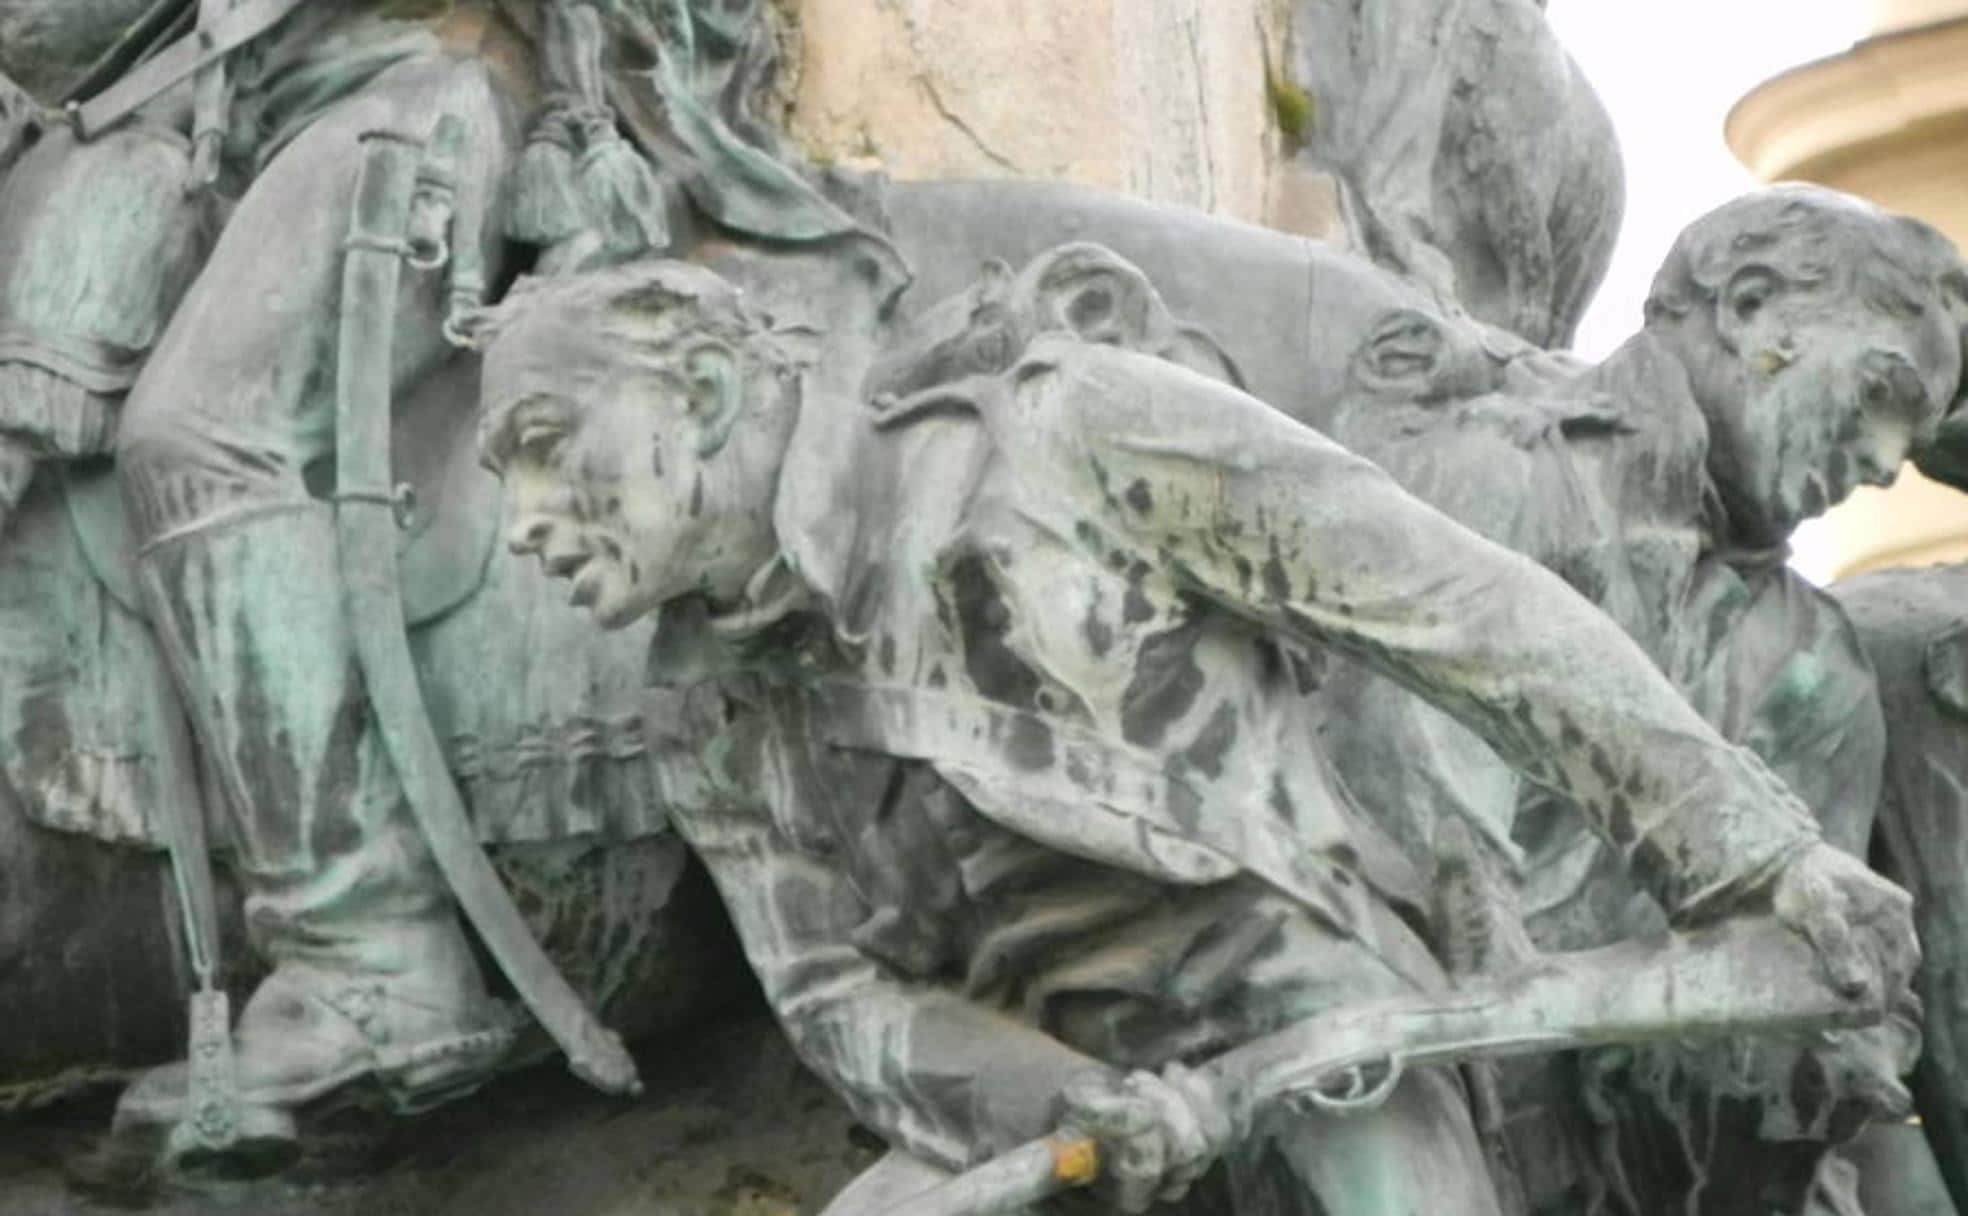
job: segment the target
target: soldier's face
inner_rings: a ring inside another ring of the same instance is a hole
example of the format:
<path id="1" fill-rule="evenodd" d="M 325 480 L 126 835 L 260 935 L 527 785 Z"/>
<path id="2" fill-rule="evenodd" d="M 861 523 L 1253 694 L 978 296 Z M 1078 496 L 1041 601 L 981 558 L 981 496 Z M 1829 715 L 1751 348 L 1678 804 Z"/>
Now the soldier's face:
<path id="1" fill-rule="evenodd" d="M 1803 521 L 1844 500 L 1858 485 L 1889 485 L 1914 445 L 1930 436 L 1955 390 L 1961 370 L 1959 341 L 1942 300 L 1909 284 L 1863 283 L 1863 289 L 1834 277 L 1819 285 L 1788 283 L 1766 267 L 1747 265 L 1736 270 L 1716 301 L 1717 352 L 1705 398 L 1710 403 L 1711 467 L 1733 518 L 1763 540 L 1777 542 Z"/>
<path id="2" fill-rule="evenodd" d="M 499 451 L 511 510 L 508 546 L 514 554 L 535 556 L 547 576 L 568 581 L 570 602 L 591 612 L 604 627 L 620 628 L 696 585 L 689 562 L 700 541 L 701 489 L 694 514 L 690 488 L 703 484 L 700 463 L 686 445 L 670 442 L 651 406 L 640 394 L 619 393 L 604 401 L 580 404 L 543 395 L 512 406 L 493 441 Z"/>

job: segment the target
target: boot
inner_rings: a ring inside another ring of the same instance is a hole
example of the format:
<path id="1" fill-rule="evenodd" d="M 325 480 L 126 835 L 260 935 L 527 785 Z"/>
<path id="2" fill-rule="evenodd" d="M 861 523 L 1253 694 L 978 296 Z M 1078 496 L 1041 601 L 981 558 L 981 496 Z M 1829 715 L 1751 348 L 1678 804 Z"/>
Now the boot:
<path id="1" fill-rule="evenodd" d="M 187 1065 L 171 1064 L 143 1076 L 121 1098 L 111 1139 L 144 1151 L 159 1145 L 167 1168 L 233 1177 L 280 1168 L 297 1154 L 292 1110 L 359 1080 L 374 1081 L 399 1109 L 414 1110 L 471 1090 L 490 1076 L 525 1021 L 488 996 L 447 891 L 409 814 L 379 729 L 368 712 L 343 610 L 336 543 L 328 507 L 305 500 L 234 513 L 220 522 L 171 528 L 143 556 L 144 593 L 225 805 L 242 885 L 249 938 L 273 970 L 246 1004 L 232 1035 L 233 1115 L 173 1136 L 190 1114 Z"/>
<path id="2" fill-rule="evenodd" d="M 182 1061 L 149 1070 L 120 1096 L 111 1135 L 140 1166 L 153 1161 L 178 1178 L 242 1179 L 276 1173 L 292 1164 L 300 1154 L 293 1111 L 359 1081 L 372 1086 L 400 1113 L 412 1113 L 469 1093 L 489 1078 L 527 1024 L 523 1013 L 487 998 L 456 922 L 391 928 L 386 934 L 427 972 L 386 976 L 361 966 L 329 966 L 308 962 L 281 961 L 253 993 L 233 1030 L 234 1086 L 225 1126 L 190 1126 L 205 1114 L 190 1101 L 189 1066 Z"/>

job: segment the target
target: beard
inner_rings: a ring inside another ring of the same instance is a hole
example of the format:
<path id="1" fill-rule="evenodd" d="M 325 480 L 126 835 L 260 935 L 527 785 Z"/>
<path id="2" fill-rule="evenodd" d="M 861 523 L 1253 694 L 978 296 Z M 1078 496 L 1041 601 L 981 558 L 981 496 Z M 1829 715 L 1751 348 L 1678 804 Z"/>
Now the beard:
<path id="1" fill-rule="evenodd" d="M 1788 373 L 1747 387 L 1738 425 L 1712 427 L 1709 468 L 1727 515 L 1729 542 L 1759 549 L 1783 544 L 1798 525 L 1848 497 L 1852 486 L 1847 473 L 1834 474 L 1833 463 L 1848 471 L 1851 463 L 1838 452 L 1833 436 L 1839 424 L 1825 378 Z"/>

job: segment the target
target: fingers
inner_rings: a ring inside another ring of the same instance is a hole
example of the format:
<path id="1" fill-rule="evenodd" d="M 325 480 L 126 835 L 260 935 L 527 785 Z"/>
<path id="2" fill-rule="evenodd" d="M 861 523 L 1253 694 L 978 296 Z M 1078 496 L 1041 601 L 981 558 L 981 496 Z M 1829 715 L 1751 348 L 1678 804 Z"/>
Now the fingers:
<path id="1" fill-rule="evenodd" d="M 1856 1076 L 1851 1083 L 1853 1096 L 1875 1119 L 1892 1120 L 1903 1118 L 1914 1110 L 1912 1093 L 1898 1078 L 1874 1071 L 1867 1071 Z"/>
<path id="2" fill-rule="evenodd" d="M 1854 952 L 1865 956 L 1877 988 L 1876 998 L 1890 1010 L 1916 1002 L 1911 990 L 1911 981 L 1920 964 L 1921 951 L 1912 915 L 1912 898 L 1908 893 L 1866 869 L 1854 860 L 1849 873 L 1841 875 L 1836 887 L 1844 919 L 1855 940 Z"/>
<path id="3" fill-rule="evenodd" d="M 1096 1074 L 1070 1083 L 1066 1090 L 1067 1122 L 1074 1130 L 1097 1140 L 1101 1144 L 1103 1165 L 1101 1186 L 1109 1203 L 1129 1216 L 1145 1212 L 1154 1204 L 1165 1183 L 1167 1148 L 1155 1106 L 1134 1092 L 1125 1081 Z"/>
<path id="4" fill-rule="evenodd" d="M 1844 872 L 1851 860 L 1822 844 L 1795 862 L 1781 881 L 1773 907 L 1778 918 L 1809 941 L 1829 982 L 1841 996 L 1856 1000 L 1872 997 L 1875 980 L 1874 968 L 1856 941 L 1848 919 L 1846 893 L 1833 876 L 1850 879 Z M 1877 881 L 1859 866 L 1862 882 Z"/>
<path id="5" fill-rule="evenodd" d="M 1099 1140 L 1104 1164 L 1102 1194 L 1105 1201 L 1124 1213 L 1143 1213 L 1157 1202 L 1179 1201 L 1210 1166 L 1232 1136 L 1231 1121 L 1205 1078 L 1175 1064 L 1165 1077 L 1139 1071 L 1123 1079 L 1097 1073 L 1071 1083 L 1065 1092 L 1066 1120 L 1071 1129 Z"/>
<path id="6" fill-rule="evenodd" d="M 1872 969 L 1863 956 L 1845 919 L 1834 910 L 1820 907 L 1815 915 L 1807 917 L 1803 929 L 1817 950 L 1822 964 L 1833 987 L 1843 996 L 1856 1000 L 1867 999 L 1872 995 L 1873 981 Z"/>
<path id="7" fill-rule="evenodd" d="M 1834 1089 L 1843 1099 L 1857 1104 L 1873 1119 L 1898 1119 L 1912 1111 L 1913 1097 L 1900 1080 L 1900 1072 L 1913 1061 L 1904 1050 L 1904 1029 L 1888 1025 L 1855 1032 L 1842 1032 L 1828 1036 L 1828 1047 L 1823 1056 L 1835 1077 Z"/>
<path id="8" fill-rule="evenodd" d="M 1198 1075 L 1178 1064 L 1171 1065 L 1166 1078 L 1149 1073 L 1137 1073 L 1128 1080 L 1131 1089 L 1158 1109 L 1167 1139 L 1166 1174 L 1157 1198 L 1167 1203 L 1180 1200 L 1213 1162 L 1219 1145 L 1227 1140 L 1227 1131 L 1220 1131 L 1214 1124 L 1229 1122 L 1213 1102 L 1197 1100 L 1207 1096 L 1207 1086 Z"/>
<path id="9" fill-rule="evenodd" d="M 1147 1211 L 1157 1201 L 1165 1180 L 1166 1148 L 1160 1136 L 1152 1133 L 1152 1117 L 1137 1109 L 1138 1120 L 1129 1120 L 1126 1126 L 1137 1129 L 1125 1134 L 1122 1142 L 1125 1146 L 1113 1170 L 1115 1206 L 1130 1216 Z M 1148 1131 L 1139 1130 L 1145 1125 Z"/>
<path id="10" fill-rule="evenodd" d="M 1878 928 L 1885 940 L 1887 975 L 1896 988 L 1905 990 L 1906 999 L 1911 999 L 1910 985 L 1922 962 L 1922 950 L 1913 920 L 1911 896 L 1896 890 L 1896 898 L 1888 911 L 1879 918 L 1885 923 Z"/>

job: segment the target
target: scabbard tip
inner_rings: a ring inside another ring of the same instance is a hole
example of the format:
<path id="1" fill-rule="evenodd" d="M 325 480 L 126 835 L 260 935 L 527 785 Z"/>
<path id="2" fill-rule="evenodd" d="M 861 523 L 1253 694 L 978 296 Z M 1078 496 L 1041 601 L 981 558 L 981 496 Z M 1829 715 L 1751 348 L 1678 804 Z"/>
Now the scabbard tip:
<path id="1" fill-rule="evenodd" d="M 617 1036 L 603 1030 L 581 1053 L 569 1055 L 569 1068 L 582 1080 L 608 1093 L 626 1097 L 639 1097 L 644 1090 L 633 1060 Z"/>

